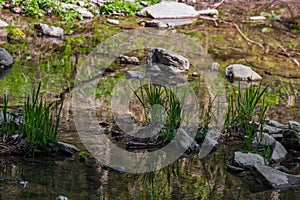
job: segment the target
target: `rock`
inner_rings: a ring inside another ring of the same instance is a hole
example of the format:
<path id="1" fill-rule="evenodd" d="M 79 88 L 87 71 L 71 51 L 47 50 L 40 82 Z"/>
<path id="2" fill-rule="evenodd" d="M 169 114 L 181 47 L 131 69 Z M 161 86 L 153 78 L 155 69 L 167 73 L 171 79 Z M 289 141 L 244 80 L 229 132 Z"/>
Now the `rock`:
<path id="1" fill-rule="evenodd" d="M 125 73 L 125 77 L 126 79 L 130 79 L 143 80 L 145 77 L 145 73 L 141 71 L 128 71 Z"/>
<path id="2" fill-rule="evenodd" d="M 278 127 L 271 126 L 267 124 L 264 124 L 263 129 L 263 131 L 268 133 L 271 134 L 278 134 L 282 132 L 282 129 L 280 128 L 276 128 Z"/>
<path id="3" fill-rule="evenodd" d="M 250 19 L 248 20 L 255 21 L 263 21 L 267 19 L 263 16 L 253 16 L 248 18 Z"/>
<path id="4" fill-rule="evenodd" d="M 234 158 L 233 162 L 240 167 L 245 168 L 253 168 L 256 164 L 264 165 L 265 162 L 263 157 L 257 154 L 252 153 L 248 153 L 236 152 L 235 151 Z"/>
<path id="5" fill-rule="evenodd" d="M 35 22 L 34 27 L 38 34 L 39 32 L 40 34 L 52 37 L 63 38 L 64 32 L 64 30 L 62 28 L 51 26 L 46 25 L 48 24 L 36 23 Z"/>
<path id="6" fill-rule="evenodd" d="M 263 176 L 263 177 L 269 185 L 271 187 L 275 189 L 286 188 L 290 187 L 294 187 L 299 186 L 300 182 L 300 177 L 293 175 L 288 174 L 280 171 L 268 166 L 257 164 L 254 167 L 259 174 Z"/>
<path id="7" fill-rule="evenodd" d="M 298 122 L 293 121 L 289 121 L 288 124 L 290 129 L 297 131 L 299 134 L 300 132 L 300 123 Z"/>
<path id="8" fill-rule="evenodd" d="M 149 51 L 147 56 L 146 63 L 146 78 L 154 83 L 164 85 L 177 86 L 183 84 L 187 82 L 189 66 L 189 61 L 184 57 L 174 53 L 161 48 L 154 48 Z"/>
<path id="9" fill-rule="evenodd" d="M 92 13 L 85 8 L 78 6 L 73 4 L 61 3 L 62 8 L 66 9 L 70 9 L 74 10 L 80 14 L 83 16 L 81 17 L 88 18 L 92 18 L 95 16 Z"/>
<path id="10" fill-rule="evenodd" d="M 57 142 L 58 149 L 64 153 L 71 154 L 71 155 L 81 150 L 78 149 L 78 148 L 71 144 L 66 143 L 62 142 Z"/>
<path id="11" fill-rule="evenodd" d="M 259 134 L 261 133 L 257 132 L 255 137 L 252 142 L 252 145 L 254 148 L 262 146 L 269 146 L 267 145 L 271 146 L 275 145 L 276 141 L 273 137 L 266 133 Z"/>
<path id="12" fill-rule="evenodd" d="M 199 77 L 201 75 L 199 73 L 195 72 L 193 72 L 192 75 L 192 77 Z"/>
<path id="13" fill-rule="evenodd" d="M 250 67 L 240 64 L 232 64 L 226 68 L 226 75 L 229 79 L 233 80 L 248 81 L 258 81 L 262 79 L 262 77 L 251 69 Z"/>
<path id="14" fill-rule="evenodd" d="M 140 16 L 147 17 L 151 17 L 156 19 L 163 18 L 165 19 L 170 18 L 194 18 L 198 16 L 199 14 L 194 8 L 193 6 L 190 6 L 183 3 L 179 3 L 170 1 L 163 1 L 159 3 L 145 8 L 138 12 L 139 17 Z"/>
<path id="15" fill-rule="evenodd" d="M 0 70 L 2 71 L 3 68 L 11 67 L 13 64 L 14 63 L 13 58 L 5 49 L 0 47 Z"/>
<path id="16" fill-rule="evenodd" d="M 289 127 L 287 126 L 282 124 L 274 120 L 266 120 L 266 124 L 270 126 L 271 126 L 281 129 L 286 129 Z"/>
<path id="17" fill-rule="evenodd" d="M 57 197 L 56 196 L 56 200 L 68 200 L 68 198 L 64 196 L 60 195 Z"/>
<path id="18" fill-rule="evenodd" d="M 157 66 L 161 69 L 162 68 L 173 68 L 175 72 L 187 72 L 189 69 L 189 65 L 190 65 L 188 60 L 182 56 L 181 56 L 170 51 L 168 51 L 162 48 L 152 48 L 148 54 L 147 57 L 147 68 L 151 68 L 154 66 L 152 65 L 160 64 Z"/>
<path id="19" fill-rule="evenodd" d="M 4 21 L 0 20 L 0 27 L 7 27 L 8 25 L 9 24 Z"/>
<path id="20" fill-rule="evenodd" d="M 160 21 L 153 20 L 151 21 L 145 21 L 144 23 L 146 28 L 147 27 L 151 27 L 164 28 L 168 28 L 168 25 Z"/>
<path id="21" fill-rule="evenodd" d="M 192 149 L 192 150 L 196 147 L 197 149 L 198 145 L 194 139 L 194 138 L 191 137 L 183 128 L 179 128 L 176 133 L 180 135 L 180 139 L 179 142 L 182 147 L 187 150 Z"/>
<path id="22" fill-rule="evenodd" d="M 218 15 L 219 14 L 218 10 L 214 9 L 207 9 L 203 10 L 199 10 L 198 13 L 200 15 Z"/>
<path id="23" fill-rule="evenodd" d="M 210 71 L 214 71 L 218 72 L 220 68 L 220 64 L 216 62 L 213 62 L 209 67 Z"/>
<path id="24" fill-rule="evenodd" d="M 107 19 L 107 22 L 110 24 L 115 25 L 119 25 L 120 24 L 119 20 L 109 19 Z"/>
<path id="25" fill-rule="evenodd" d="M 139 65 L 140 63 L 139 59 L 136 57 L 131 57 L 123 55 L 121 55 L 120 58 L 120 63 L 123 64 L 130 64 Z"/>
<path id="26" fill-rule="evenodd" d="M 276 141 L 276 142 L 273 149 L 271 157 L 271 161 L 274 162 L 279 162 L 283 161 L 286 157 L 287 156 L 287 152 L 283 145 L 280 142 Z"/>

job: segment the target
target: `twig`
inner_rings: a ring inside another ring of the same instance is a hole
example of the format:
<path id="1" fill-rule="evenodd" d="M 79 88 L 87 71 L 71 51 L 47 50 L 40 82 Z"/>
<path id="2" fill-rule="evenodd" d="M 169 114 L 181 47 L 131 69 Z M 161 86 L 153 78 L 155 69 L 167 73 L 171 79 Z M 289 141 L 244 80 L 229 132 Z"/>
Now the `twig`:
<path id="1" fill-rule="evenodd" d="M 207 17 L 203 16 L 200 16 L 199 18 L 204 20 L 208 20 L 213 21 L 216 27 L 218 26 L 218 24 L 216 20 L 218 19 L 216 18 Z"/>
<path id="2" fill-rule="evenodd" d="M 257 45 L 263 49 L 264 51 L 265 49 L 265 47 L 261 44 L 248 38 L 240 29 L 238 25 L 235 23 L 233 22 L 231 23 L 234 27 L 235 25 L 235 27 L 239 33 L 245 40 L 249 42 Z"/>
<path id="3" fill-rule="evenodd" d="M 225 3 L 225 0 L 222 0 L 221 2 L 214 4 L 213 8 L 215 9 L 220 6 L 224 1 Z"/>

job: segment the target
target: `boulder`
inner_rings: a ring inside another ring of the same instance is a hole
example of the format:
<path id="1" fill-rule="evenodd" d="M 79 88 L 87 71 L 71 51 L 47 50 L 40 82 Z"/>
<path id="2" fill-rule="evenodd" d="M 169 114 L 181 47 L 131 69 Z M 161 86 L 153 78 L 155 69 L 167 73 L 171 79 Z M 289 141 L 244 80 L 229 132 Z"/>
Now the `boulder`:
<path id="1" fill-rule="evenodd" d="M 275 145 L 276 141 L 273 137 L 266 133 L 259 134 L 261 133 L 257 132 L 252 142 L 252 146 L 256 148 L 257 147 L 268 145 L 271 146 Z"/>
<path id="2" fill-rule="evenodd" d="M 300 182 L 300 177 L 293 175 L 288 174 L 280 171 L 268 166 L 259 164 L 257 164 L 254 166 L 256 171 L 263 177 L 271 188 L 276 189 L 294 187 L 299 186 Z"/>
<path id="3" fill-rule="evenodd" d="M 262 77 L 251 69 L 250 67 L 240 64 L 231 64 L 233 65 L 229 65 L 226 69 L 226 77 L 227 77 L 231 80 L 249 81 L 258 81 L 262 79 Z"/>
<path id="4" fill-rule="evenodd" d="M 280 142 L 276 141 L 276 142 L 273 149 L 271 156 L 271 161 L 274 162 L 279 162 L 283 161 L 286 157 L 287 156 L 287 152 L 285 148 Z"/>
<path id="5" fill-rule="evenodd" d="M 62 142 L 57 142 L 58 149 L 64 153 L 72 155 L 75 153 L 81 151 L 78 148 L 71 144 L 66 143 Z"/>
<path id="6" fill-rule="evenodd" d="M 198 16 L 199 14 L 194 8 L 193 6 L 190 6 L 183 3 L 179 3 L 171 1 L 163 1 L 159 3 L 145 8 L 138 12 L 139 17 L 140 16 L 147 17 L 151 17 L 157 19 L 161 18 L 165 19 L 170 18 L 194 18 Z"/>
<path id="7" fill-rule="evenodd" d="M 171 68 L 171 72 L 172 71 L 176 73 L 181 72 L 187 72 L 189 69 L 189 64 L 190 66 L 188 59 L 182 56 L 166 50 L 162 48 L 155 48 L 151 49 L 147 56 L 147 68 L 149 69 L 153 68 L 154 65 L 157 65 L 160 69 L 161 70 L 167 68 Z"/>
<path id="8" fill-rule="evenodd" d="M 13 64 L 14 63 L 13 58 L 5 49 L 0 47 L 0 79 L 2 78 L 10 71 Z"/>
<path id="9" fill-rule="evenodd" d="M 234 161 L 233 159 L 234 165 L 235 163 L 238 167 L 245 168 L 252 168 L 256 165 L 258 164 L 260 165 L 264 165 L 264 158 L 261 156 L 257 154 L 251 153 L 249 153 L 235 152 L 234 157 Z"/>
<path id="10" fill-rule="evenodd" d="M 143 80 L 145 77 L 145 72 L 139 71 L 128 71 L 125 73 L 125 77 L 126 79 L 130 79 Z"/>
<path id="11" fill-rule="evenodd" d="M 34 27 L 37 33 L 48 36 L 52 37 L 63 38 L 64 32 L 65 31 L 61 28 L 47 25 L 48 24 L 36 23 L 35 23 Z"/>

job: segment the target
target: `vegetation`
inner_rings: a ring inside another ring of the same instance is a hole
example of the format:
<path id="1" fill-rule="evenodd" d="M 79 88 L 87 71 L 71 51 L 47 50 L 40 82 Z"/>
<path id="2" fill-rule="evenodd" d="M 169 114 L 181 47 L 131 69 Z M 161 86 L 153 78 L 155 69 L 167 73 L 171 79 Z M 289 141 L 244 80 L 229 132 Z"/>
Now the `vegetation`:
<path id="1" fill-rule="evenodd" d="M 23 112 L 24 120 L 23 126 L 23 130 L 26 135 L 26 143 L 31 149 L 44 150 L 48 148 L 52 148 L 55 146 L 58 139 L 58 129 L 60 117 L 59 118 L 62 108 L 62 102 L 59 108 L 57 103 L 53 114 L 51 111 L 51 106 L 47 104 L 43 97 L 39 97 L 40 88 L 41 84 L 39 84 L 37 91 L 33 91 L 31 96 L 32 97 L 28 96 L 24 106 Z M 53 124 L 54 119 L 55 123 Z"/>
<path id="2" fill-rule="evenodd" d="M 131 16 L 137 15 L 135 14 L 144 7 L 141 3 L 143 1 L 130 2 L 122 0 L 114 0 L 116 1 L 107 2 L 102 8 L 101 6 L 100 13 L 103 14 L 104 14 L 123 13 Z M 157 3 L 161 1 L 159 0 L 147 0 L 143 2 L 146 2 L 148 6 L 149 5 L 152 5 Z"/>
<path id="3" fill-rule="evenodd" d="M 39 97 L 39 95 L 41 84 L 39 84 L 38 89 L 33 91 L 31 95 L 32 96 L 28 95 L 26 102 L 24 103 L 22 121 L 17 124 L 18 120 L 16 119 L 15 115 L 7 112 L 8 103 L 8 99 L 6 95 L 4 97 L 4 106 L 2 112 L 3 116 L 3 120 L 1 123 L 0 136 L 4 136 L 8 137 L 14 134 L 24 134 L 26 137 L 26 145 L 29 150 L 34 152 L 37 151 L 43 151 L 50 150 L 54 148 L 57 142 L 58 138 L 58 129 L 60 117 L 59 117 L 61 112 L 63 103 L 59 106 L 56 103 L 54 111 L 51 110 L 51 105 L 47 104 L 43 97 Z"/>
<path id="4" fill-rule="evenodd" d="M 162 133 L 162 136 L 165 141 L 169 141 L 173 139 L 175 135 L 176 131 L 179 127 L 184 115 L 182 107 L 182 100 L 179 100 L 173 90 L 164 86 L 157 85 L 150 83 L 145 86 L 141 87 L 139 91 L 133 91 L 138 100 L 141 104 L 145 112 L 145 117 L 148 122 L 151 120 L 163 123 L 165 118 L 165 129 Z M 158 105 L 163 106 L 164 110 L 158 109 L 152 109 Z"/>

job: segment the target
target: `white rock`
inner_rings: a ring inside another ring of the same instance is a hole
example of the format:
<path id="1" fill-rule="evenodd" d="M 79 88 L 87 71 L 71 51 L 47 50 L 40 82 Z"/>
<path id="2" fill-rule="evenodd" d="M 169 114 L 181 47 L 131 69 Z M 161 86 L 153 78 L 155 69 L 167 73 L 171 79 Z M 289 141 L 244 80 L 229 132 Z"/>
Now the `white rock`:
<path id="1" fill-rule="evenodd" d="M 179 3 L 171 1 L 163 1 L 159 3 L 145 8 L 138 12 L 139 17 L 140 16 L 156 18 L 190 18 L 197 17 L 199 14 L 194 8 L 193 6 L 190 6 L 183 3 Z"/>
<path id="2" fill-rule="evenodd" d="M 109 19 L 107 19 L 107 22 L 110 24 L 115 25 L 119 25 L 120 24 L 119 20 Z"/>
<path id="3" fill-rule="evenodd" d="M 8 25 L 9 24 L 4 21 L 0 20 L 0 27 L 7 27 Z"/>
<path id="4" fill-rule="evenodd" d="M 248 18 L 251 20 L 254 21 L 263 21 L 267 19 L 263 16 L 253 16 Z"/>
<path id="5" fill-rule="evenodd" d="M 258 81 L 262 79 L 262 77 L 251 69 L 250 67 L 240 64 L 231 64 L 233 65 L 229 65 L 226 69 L 226 76 L 234 80 L 238 80 L 245 81 L 249 80 L 254 81 Z"/>
<path id="6" fill-rule="evenodd" d="M 219 14 L 218 10 L 214 9 L 207 9 L 203 10 L 199 10 L 198 13 L 200 15 L 218 15 Z"/>

